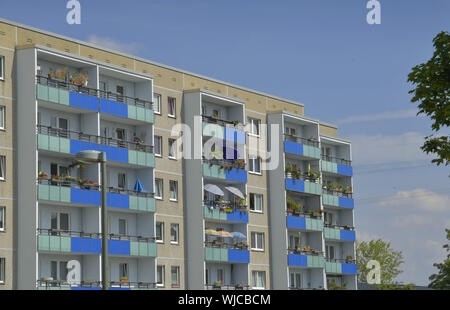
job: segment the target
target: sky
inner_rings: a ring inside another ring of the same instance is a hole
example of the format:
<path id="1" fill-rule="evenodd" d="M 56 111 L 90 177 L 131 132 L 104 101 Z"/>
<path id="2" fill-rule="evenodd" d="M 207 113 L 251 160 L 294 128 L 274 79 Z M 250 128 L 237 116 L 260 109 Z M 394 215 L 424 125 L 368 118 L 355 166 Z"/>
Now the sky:
<path id="1" fill-rule="evenodd" d="M 81 40 L 86 41 L 168 65 L 299 102 L 305 104 L 305 115 L 339 126 L 339 136 L 353 141 L 354 186 L 356 203 L 355 216 L 358 240 L 380 238 L 390 241 L 393 248 L 403 252 L 405 261 L 399 281 L 427 285 L 429 276 L 437 270 L 431 265 L 444 260 L 445 227 L 450 228 L 450 168 L 431 164 L 432 157 L 422 153 L 420 147 L 426 136 L 431 134 L 430 120 L 425 117 L 416 117 L 417 109 L 408 92 L 412 87 L 406 80 L 412 67 L 428 60 L 433 54 L 432 39 L 441 31 L 450 31 L 450 0 L 381 0 L 381 25 L 370 25 L 366 23 L 367 0 L 297 0 L 293 1 L 243 0 L 214 1 L 210 0 L 170 0 L 152 1 L 80 0 L 82 10 L 81 25 L 67 25 L 66 20 L 66 0 L 16 1 L 1 0 L 0 17 Z"/>

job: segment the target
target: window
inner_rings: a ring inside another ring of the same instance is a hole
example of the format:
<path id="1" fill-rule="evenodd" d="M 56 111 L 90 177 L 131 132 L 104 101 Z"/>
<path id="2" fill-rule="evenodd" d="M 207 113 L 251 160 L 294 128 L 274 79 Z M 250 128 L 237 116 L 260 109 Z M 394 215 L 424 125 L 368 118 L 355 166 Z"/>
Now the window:
<path id="1" fill-rule="evenodd" d="M 52 212 L 51 215 L 51 229 L 54 230 L 65 231 L 69 231 L 70 229 L 70 217 L 68 213 L 56 212 Z"/>
<path id="2" fill-rule="evenodd" d="M 171 275 L 172 287 L 179 287 L 180 285 L 180 267 L 178 266 L 172 266 L 171 269 Z"/>
<path id="3" fill-rule="evenodd" d="M 287 127 L 286 128 L 286 132 L 284 132 L 288 135 L 296 136 L 296 130 L 295 128 Z"/>
<path id="4" fill-rule="evenodd" d="M 298 272 L 291 272 L 290 275 L 290 286 L 291 288 L 295 288 L 297 289 L 302 287 L 301 284 L 301 274 Z"/>
<path id="5" fill-rule="evenodd" d="M 162 137 L 160 136 L 154 136 L 154 150 L 155 156 L 161 157 L 162 155 Z"/>
<path id="6" fill-rule="evenodd" d="M 260 127 L 261 121 L 257 119 L 251 118 L 250 117 L 248 118 L 249 132 L 251 135 L 260 136 Z"/>
<path id="7" fill-rule="evenodd" d="M 118 173 L 118 188 L 123 189 L 125 189 L 126 185 L 126 174 L 124 173 Z"/>
<path id="8" fill-rule="evenodd" d="M 172 117 L 176 117 L 176 98 L 170 97 L 168 97 L 168 116 Z"/>
<path id="9" fill-rule="evenodd" d="M 53 279 L 54 280 L 59 280 L 66 281 L 67 279 L 68 270 L 67 267 L 68 262 L 66 261 L 51 261 L 51 268 L 50 273 L 51 271 L 51 276 Z"/>
<path id="10" fill-rule="evenodd" d="M 156 222 L 156 242 L 159 243 L 163 243 L 164 241 L 164 223 L 162 222 Z"/>
<path id="11" fill-rule="evenodd" d="M 329 212 L 324 212 L 324 216 L 325 224 L 327 224 L 332 225 L 333 223 L 333 214 Z"/>
<path id="12" fill-rule="evenodd" d="M 250 193 L 250 210 L 256 212 L 262 213 L 263 211 L 263 195 L 259 194 Z"/>
<path id="13" fill-rule="evenodd" d="M 251 249 L 257 251 L 264 251 L 264 233 L 252 232 L 251 235 Z"/>
<path id="14" fill-rule="evenodd" d="M 252 279 L 253 289 L 265 289 L 265 282 L 266 278 L 265 275 L 265 271 L 252 271 Z"/>
<path id="15" fill-rule="evenodd" d="M 6 156 L 0 156 L 0 180 L 2 180 L 4 181 L 6 177 Z"/>
<path id="16" fill-rule="evenodd" d="M 118 221 L 119 231 L 119 235 L 127 235 L 127 220 L 125 219 L 119 219 Z"/>
<path id="17" fill-rule="evenodd" d="M 4 258 L 0 258 L 0 283 L 4 284 L 5 282 L 5 272 L 6 259 Z"/>
<path id="18" fill-rule="evenodd" d="M 5 106 L 0 106 L 0 129 L 3 130 L 4 130 L 6 125 L 5 122 L 5 108 L 6 110 Z"/>
<path id="19" fill-rule="evenodd" d="M 205 269 L 205 284 L 208 285 L 209 285 L 210 282 L 209 277 L 209 269 Z"/>
<path id="20" fill-rule="evenodd" d="M 155 199 L 159 199 L 162 200 L 163 198 L 163 179 L 155 179 Z"/>
<path id="21" fill-rule="evenodd" d="M 224 282 L 224 274 L 223 269 L 217 269 L 217 282 L 219 282 L 223 284 Z"/>
<path id="22" fill-rule="evenodd" d="M 170 139 L 169 137 L 168 142 L 168 149 L 169 155 L 168 153 L 169 158 L 174 159 L 176 159 L 176 140 L 174 139 Z"/>
<path id="23" fill-rule="evenodd" d="M 179 224 L 171 224 L 171 230 L 170 228 L 171 238 L 171 243 L 174 244 L 178 244 L 179 240 Z"/>
<path id="24" fill-rule="evenodd" d="M 289 235 L 289 245 L 291 249 L 295 249 L 296 247 L 300 247 L 300 240 L 298 236 L 299 235 Z"/>
<path id="25" fill-rule="evenodd" d="M 331 260 L 335 258 L 335 247 L 331 245 L 327 245 L 326 248 L 326 257 L 327 259 L 331 259 Z"/>
<path id="26" fill-rule="evenodd" d="M 119 275 L 120 279 L 128 279 L 128 264 L 126 263 L 120 263 L 119 266 Z"/>
<path id="27" fill-rule="evenodd" d="M 249 156 L 249 172 L 252 173 L 261 174 L 261 157 Z"/>
<path id="28" fill-rule="evenodd" d="M 5 78 L 5 60 L 4 56 L 0 56 L 0 80 L 4 80 Z"/>
<path id="29" fill-rule="evenodd" d="M 161 95 L 156 93 L 154 93 L 153 96 L 153 109 L 155 114 L 161 114 Z"/>
<path id="30" fill-rule="evenodd" d="M 178 182 L 176 181 L 171 180 L 169 181 L 170 185 L 170 201 L 177 201 L 178 199 Z"/>
<path id="31" fill-rule="evenodd" d="M 116 86 L 116 87 L 117 99 L 118 102 L 124 102 L 124 99 L 123 95 L 125 94 L 125 90 L 123 86 L 119 85 Z"/>
<path id="32" fill-rule="evenodd" d="M 160 287 L 164 287 L 165 273 L 165 266 L 161 265 L 158 265 L 157 268 L 157 286 Z"/>
<path id="33" fill-rule="evenodd" d="M 6 212 L 6 208 L 4 207 L 0 207 L 0 231 L 5 231 L 5 227 L 6 223 L 5 224 Z"/>

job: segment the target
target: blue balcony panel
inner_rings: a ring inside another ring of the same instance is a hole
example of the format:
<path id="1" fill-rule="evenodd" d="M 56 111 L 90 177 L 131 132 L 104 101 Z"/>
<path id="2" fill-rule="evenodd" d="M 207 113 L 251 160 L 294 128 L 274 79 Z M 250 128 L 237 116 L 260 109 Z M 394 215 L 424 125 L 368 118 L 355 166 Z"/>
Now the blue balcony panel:
<path id="1" fill-rule="evenodd" d="M 130 255 L 130 241 L 112 240 L 108 240 L 108 253 L 112 255 Z"/>
<path id="2" fill-rule="evenodd" d="M 351 176 L 353 175 L 353 171 L 351 166 L 344 165 L 340 164 L 337 164 L 337 170 L 338 174 L 346 175 L 347 176 Z"/>
<path id="3" fill-rule="evenodd" d="M 233 249 L 229 249 L 228 252 L 228 262 L 243 263 L 249 263 L 250 259 L 249 252 L 248 250 L 241 250 Z"/>
<path id="4" fill-rule="evenodd" d="M 225 140 L 234 141 L 235 143 L 244 144 L 246 143 L 246 135 L 244 131 L 239 130 L 232 128 L 225 127 L 224 130 L 224 132 Z"/>
<path id="5" fill-rule="evenodd" d="M 237 210 L 233 211 L 235 212 L 229 213 L 227 215 L 227 220 L 230 221 L 246 223 L 248 223 L 248 213 L 243 211 Z"/>
<path id="6" fill-rule="evenodd" d="M 353 209 L 354 207 L 354 200 L 352 198 L 340 197 L 339 198 L 339 206 L 342 207 L 349 208 Z"/>
<path id="7" fill-rule="evenodd" d="M 301 144 L 290 141 L 285 141 L 284 144 L 285 148 L 285 152 L 295 154 L 302 156 L 303 154 L 303 145 Z"/>
<path id="8" fill-rule="evenodd" d="M 345 274 L 357 274 L 357 266 L 356 264 L 352 264 L 342 263 L 342 273 Z"/>
<path id="9" fill-rule="evenodd" d="M 226 170 L 226 180 L 235 181 L 243 183 L 246 183 L 247 181 L 247 171 L 242 169 L 232 169 L 230 170 Z"/>
<path id="10" fill-rule="evenodd" d="M 341 230 L 340 231 L 340 240 L 347 241 L 355 241 L 356 237 L 356 235 L 355 231 Z"/>
<path id="11" fill-rule="evenodd" d="M 304 218 L 291 216 L 287 216 L 287 227 L 290 228 L 302 229 L 306 229 L 306 219 Z"/>
<path id="12" fill-rule="evenodd" d="M 71 188 L 71 193 L 70 202 L 72 203 L 89 205 L 93 205 L 97 206 L 101 204 L 100 201 L 101 203 L 100 191 L 82 190 L 84 189 Z"/>
<path id="13" fill-rule="evenodd" d="M 129 209 L 130 206 L 129 201 L 129 196 L 127 195 L 112 193 L 107 193 L 107 206 L 110 207 L 125 209 Z"/>
<path id="14" fill-rule="evenodd" d="M 101 240 L 99 239 L 84 238 L 72 237 L 71 240 L 71 252 L 76 253 L 82 253 L 99 254 L 101 251 Z"/>
<path id="15" fill-rule="evenodd" d="M 286 189 L 291 191 L 304 192 L 305 190 L 305 184 L 303 180 L 296 180 L 288 178 L 286 180 Z"/>
<path id="16" fill-rule="evenodd" d="M 305 255 L 292 254 L 288 254 L 288 264 L 289 266 L 293 266 L 306 267 L 307 265 L 307 256 Z"/>

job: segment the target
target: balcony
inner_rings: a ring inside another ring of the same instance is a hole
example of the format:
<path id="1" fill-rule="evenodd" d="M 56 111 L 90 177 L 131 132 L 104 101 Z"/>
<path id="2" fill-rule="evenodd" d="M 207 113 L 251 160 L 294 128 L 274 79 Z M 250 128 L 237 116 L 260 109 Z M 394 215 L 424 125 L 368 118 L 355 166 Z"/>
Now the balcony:
<path id="1" fill-rule="evenodd" d="M 58 177 L 48 179 L 41 177 L 38 180 L 38 200 L 43 201 L 47 201 L 57 203 L 70 203 L 85 206 L 101 206 L 101 195 L 98 183 L 87 180 L 83 180 L 70 177 Z M 155 202 L 153 193 L 135 191 L 120 189 L 109 187 L 107 195 L 107 206 L 113 208 L 125 210 L 144 212 L 156 212 Z"/>
<path id="2" fill-rule="evenodd" d="M 37 289 L 40 290 L 101 290 L 102 283 L 98 281 L 82 281 L 79 283 L 70 283 L 66 281 L 50 280 L 37 280 Z M 109 290 L 156 290 L 156 283 L 132 282 L 109 282 Z"/>
<path id="3" fill-rule="evenodd" d="M 356 234 L 354 230 L 354 227 L 348 226 L 341 226 L 335 225 L 325 224 L 324 231 L 324 235 L 325 239 L 342 241 L 346 241 L 355 242 L 356 238 Z"/>
<path id="4" fill-rule="evenodd" d="M 240 283 L 236 284 L 229 284 L 216 283 L 212 284 L 206 284 L 205 287 L 206 290 L 250 290 L 250 289 L 249 285 Z"/>
<path id="5" fill-rule="evenodd" d="M 209 160 L 203 159 L 203 176 L 215 178 L 223 180 L 232 181 L 243 183 L 247 183 L 247 172 L 245 169 L 245 162 L 239 159 L 237 160 L 227 160 L 213 159 Z"/>
<path id="6" fill-rule="evenodd" d="M 204 206 L 204 218 L 211 220 L 225 221 L 243 223 L 248 223 L 248 213 L 247 206 L 239 203 L 234 203 L 230 201 L 220 200 L 222 201 L 204 200 L 203 204 Z"/>
<path id="7" fill-rule="evenodd" d="M 351 161 L 339 158 L 323 155 L 322 154 L 322 158 L 321 167 L 323 172 L 325 172 L 346 176 L 352 176 L 353 174 L 352 164 Z"/>
<path id="8" fill-rule="evenodd" d="M 352 260 L 336 259 L 328 259 L 327 257 L 327 260 L 325 264 L 325 270 L 327 274 L 351 274 L 356 275 L 357 273 L 357 268 L 356 261 Z"/>
<path id="9" fill-rule="evenodd" d="M 315 195 L 322 195 L 322 186 L 320 183 L 320 177 L 308 175 L 309 174 L 304 174 L 296 175 L 290 172 L 286 172 L 286 190 L 304 193 Z"/>
<path id="10" fill-rule="evenodd" d="M 237 263 L 249 263 L 250 259 L 248 248 L 245 242 L 236 242 L 231 244 L 222 242 L 206 241 L 205 244 L 205 260 L 208 261 L 220 262 Z"/>
<path id="11" fill-rule="evenodd" d="M 285 139 L 284 144 L 284 149 L 285 153 L 288 153 L 300 156 L 307 157 L 314 159 L 320 159 L 320 145 L 318 141 L 314 139 L 308 139 L 301 137 L 296 136 L 287 134 L 284 134 Z"/>
<path id="12" fill-rule="evenodd" d="M 39 125 L 37 126 L 38 142 L 38 150 L 50 151 L 74 155 L 80 151 L 93 150 L 105 152 L 109 161 L 114 161 L 146 167 L 154 167 L 154 162 L 153 146 L 146 145 L 137 141 L 133 142 L 98 136 L 51 127 Z"/>
<path id="13" fill-rule="evenodd" d="M 324 268 L 325 262 L 324 253 L 321 251 L 315 250 L 308 247 L 303 247 L 297 248 L 293 249 L 288 249 L 288 266 L 297 267 L 321 268 Z"/>
<path id="14" fill-rule="evenodd" d="M 246 136 L 245 131 L 241 130 L 238 122 L 229 121 L 216 118 L 210 116 L 206 116 L 202 116 L 203 121 L 202 126 L 203 132 L 203 136 L 213 137 L 222 140 L 226 140 L 241 144 L 246 144 Z"/>
<path id="15" fill-rule="evenodd" d="M 50 78 L 41 76 L 37 76 L 36 80 L 37 86 L 37 99 L 44 101 L 89 111 L 93 111 L 131 119 L 142 122 L 153 123 L 154 119 L 153 108 L 152 110 L 153 103 L 149 101 L 138 98 L 132 98 L 123 95 L 77 85 L 60 80 Z"/>
<path id="16" fill-rule="evenodd" d="M 323 231 L 323 221 L 321 218 L 319 219 L 308 217 L 302 217 L 289 215 L 289 213 L 287 213 L 287 228 L 292 229 L 294 229 L 306 231 L 315 231 L 319 232 Z"/>
<path id="17" fill-rule="evenodd" d="M 38 229 L 38 251 L 43 252 L 54 252 L 78 254 L 101 254 L 101 233 L 89 233 L 69 231 L 64 231 L 49 229 Z M 156 245 L 153 237 L 131 236 L 123 236 L 108 234 L 108 254 L 115 255 L 141 257 L 156 257 Z"/>
<path id="18" fill-rule="evenodd" d="M 354 201 L 352 197 L 354 195 L 350 192 L 346 192 L 341 190 L 331 189 L 326 186 L 328 185 L 323 185 L 323 194 L 322 201 L 324 205 L 332 206 L 337 207 L 341 207 L 351 209 L 355 208 L 354 207 Z"/>

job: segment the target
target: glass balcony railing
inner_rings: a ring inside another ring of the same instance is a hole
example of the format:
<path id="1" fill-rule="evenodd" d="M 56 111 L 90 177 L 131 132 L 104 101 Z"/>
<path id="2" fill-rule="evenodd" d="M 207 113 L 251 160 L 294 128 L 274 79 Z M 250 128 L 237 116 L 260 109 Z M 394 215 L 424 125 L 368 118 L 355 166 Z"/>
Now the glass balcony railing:
<path id="1" fill-rule="evenodd" d="M 288 254 L 308 255 L 317 256 L 324 256 L 324 252 L 319 250 L 313 249 L 309 247 L 305 247 L 301 246 L 300 247 L 296 246 L 295 248 L 288 248 Z"/>
<path id="2" fill-rule="evenodd" d="M 212 284 L 205 284 L 205 289 L 208 290 L 250 290 L 250 289 L 249 285 L 240 283 L 236 284 L 229 284 L 216 283 Z"/>

